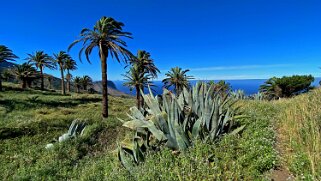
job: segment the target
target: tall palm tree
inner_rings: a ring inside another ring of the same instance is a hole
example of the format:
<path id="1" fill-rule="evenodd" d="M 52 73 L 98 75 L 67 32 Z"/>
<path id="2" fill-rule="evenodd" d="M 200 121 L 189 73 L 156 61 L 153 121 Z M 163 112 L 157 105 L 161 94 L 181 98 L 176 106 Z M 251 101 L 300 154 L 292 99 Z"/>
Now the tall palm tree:
<path id="1" fill-rule="evenodd" d="M 33 54 L 26 54 L 29 56 L 25 59 L 31 64 L 36 66 L 36 68 L 40 70 L 41 82 L 41 90 L 44 90 L 44 77 L 43 72 L 45 67 L 46 67 L 50 69 L 55 69 L 56 67 L 56 65 L 51 56 L 50 56 L 42 51 L 37 51 Z"/>
<path id="2" fill-rule="evenodd" d="M 59 66 L 59 67 L 61 74 L 61 86 L 62 94 L 64 95 L 66 94 L 65 87 L 64 76 L 65 64 L 66 60 L 70 59 L 71 58 L 66 52 L 62 51 L 61 50 L 58 54 L 54 54 L 55 61 Z"/>
<path id="3" fill-rule="evenodd" d="M 87 87 L 92 84 L 92 79 L 87 75 L 83 76 L 81 79 L 81 83 L 84 90 L 87 91 Z"/>
<path id="4" fill-rule="evenodd" d="M 15 77 L 21 81 L 21 88 L 25 89 L 28 85 L 29 89 L 31 86 L 31 82 L 37 77 L 37 73 L 36 70 L 31 64 L 27 63 L 24 63 L 20 65 L 16 65 L 14 69 L 12 70 L 14 75 L 17 76 Z"/>
<path id="5" fill-rule="evenodd" d="M 0 63 L 8 61 L 15 61 L 16 58 L 19 58 L 14 54 L 13 54 L 12 50 L 11 50 L 7 47 L 3 45 L 0 45 Z M 1 68 L 0 71 L 0 91 L 2 91 L 2 85 Z"/>
<path id="6" fill-rule="evenodd" d="M 142 50 L 138 50 L 137 55 L 137 56 L 132 58 L 130 63 L 131 67 L 129 71 L 124 75 L 127 81 L 127 82 L 124 83 L 124 85 L 130 87 L 131 91 L 134 87 L 136 90 L 137 107 L 140 108 L 142 107 L 144 102 L 140 90 L 144 91 L 144 87 L 151 83 L 149 80 L 155 78 L 157 78 L 157 73 L 160 73 L 159 69 L 155 66 L 153 59 L 151 59 L 150 53 L 146 51 Z"/>
<path id="7" fill-rule="evenodd" d="M 102 102 L 102 116 L 106 118 L 108 115 L 108 100 L 107 77 L 107 61 L 109 54 L 112 58 L 114 57 L 119 63 L 122 58 L 126 62 L 133 55 L 125 47 L 127 46 L 125 41 L 121 39 L 123 37 L 132 38 L 130 32 L 124 32 L 122 28 L 125 25 L 122 23 L 117 21 L 110 17 L 102 17 L 96 24 L 92 30 L 86 28 L 82 30 L 80 35 L 80 39 L 76 40 L 69 46 L 69 50 L 76 44 L 83 41 L 83 45 L 79 53 L 79 56 L 85 50 L 86 60 L 90 63 L 89 56 L 94 48 L 98 47 L 101 64 L 102 76 L 102 91 L 103 95 Z"/>
<path id="8" fill-rule="evenodd" d="M 150 80 L 149 82 L 150 76 L 149 74 L 143 74 L 137 70 L 139 68 L 136 66 L 132 66 L 129 70 L 125 75 L 122 75 L 125 77 L 125 81 L 127 81 L 122 85 L 128 86 L 130 89 L 131 92 L 134 88 L 136 89 L 136 93 L 137 107 L 139 109 L 143 106 L 142 102 L 143 102 L 142 96 L 140 92 L 144 87 L 147 87 L 147 85 L 151 85 L 151 84 Z"/>
<path id="9" fill-rule="evenodd" d="M 189 88 L 190 86 L 189 80 L 193 79 L 193 76 L 189 76 L 185 74 L 190 71 L 188 69 L 184 70 L 181 69 L 183 68 L 177 67 L 173 67 L 175 68 L 171 68 L 171 70 L 166 73 L 167 78 L 163 79 L 164 87 L 167 88 L 174 86 L 174 89 L 177 95 L 179 95 L 181 91 L 182 91 L 184 87 Z"/>
<path id="10" fill-rule="evenodd" d="M 74 83 L 75 88 L 76 86 L 76 92 L 79 93 L 80 91 L 81 84 L 81 80 L 82 78 L 78 76 L 76 76 L 73 81 Z"/>
<path id="11" fill-rule="evenodd" d="M 66 79 L 67 81 L 67 91 L 70 92 L 70 83 L 72 76 L 70 73 L 70 70 L 76 70 L 77 68 L 77 66 L 76 61 L 70 58 L 71 59 L 67 59 L 65 62 L 65 67 L 64 67 L 67 71 Z"/>

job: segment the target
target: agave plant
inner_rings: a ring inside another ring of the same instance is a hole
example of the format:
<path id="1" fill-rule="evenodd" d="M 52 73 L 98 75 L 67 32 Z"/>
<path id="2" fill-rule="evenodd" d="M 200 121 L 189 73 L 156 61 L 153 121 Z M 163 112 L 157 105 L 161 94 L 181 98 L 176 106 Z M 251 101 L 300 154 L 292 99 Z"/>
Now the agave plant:
<path id="1" fill-rule="evenodd" d="M 238 100 L 243 100 L 247 98 L 245 95 L 245 94 L 243 90 L 236 90 L 238 91 L 234 91 L 229 94 L 234 98 Z"/>
<path id="2" fill-rule="evenodd" d="M 59 142 L 62 142 L 68 140 L 72 138 L 76 138 L 77 136 L 81 136 L 83 133 L 85 129 L 86 125 L 85 123 L 81 122 L 77 119 L 73 121 L 69 128 L 68 132 L 63 134 L 63 135 L 58 138 Z"/>
<path id="3" fill-rule="evenodd" d="M 264 94 L 260 92 L 257 93 L 252 95 L 253 99 L 256 100 L 264 100 Z"/>
<path id="4" fill-rule="evenodd" d="M 123 123 L 122 125 L 135 131 L 134 137 L 131 140 L 122 142 L 119 146 L 118 156 L 121 162 L 127 169 L 131 170 L 133 162 L 137 164 L 143 161 L 146 150 L 159 150 L 161 146 L 165 146 L 175 151 L 183 151 L 193 144 L 194 139 L 200 139 L 206 141 L 214 141 L 224 133 L 229 132 L 234 120 L 241 117 L 236 109 L 231 106 L 235 103 L 235 99 L 227 96 L 223 97 L 214 92 L 214 86 L 209 86 L 204 83 L 199 83 L 189 91 L 185 87 L 179 96 L 170 92 L 165 89 L 160 99 L 152 94 L 151 89 L 149 96 L 142 93 L 146 107 L 140 110 L 135 107 L 130 108 L 130 112 L 129 117 L 131 120 Z M 244 128 L 239 128 L 238 131 Z"/>
<path id="5" fill-rule="evenodd" d="M 81 120 L 75 119 L 70 126 L 67 133 L 65 133 L 58 138 L 58 142 L 60 143 L 71 139 L 76 138 L 83 135 L 86 125 L 85 123 L 80 121 Z M 47 144 L 45 148 L 48 149 L 50 149 L 54 147 L 54 144 L 50 143 L 48 144 Z"/>

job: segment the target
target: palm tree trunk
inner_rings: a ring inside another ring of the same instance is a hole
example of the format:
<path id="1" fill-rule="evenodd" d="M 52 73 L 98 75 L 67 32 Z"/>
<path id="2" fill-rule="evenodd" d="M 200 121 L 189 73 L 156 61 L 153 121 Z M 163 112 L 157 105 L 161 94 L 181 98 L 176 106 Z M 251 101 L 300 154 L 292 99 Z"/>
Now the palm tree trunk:
<path id="1" fill-rule="evenodd" d="M 61 86 L 62 94 L 63 95 L 65 95 L 66 94 L 65 89 L 64 78 L 64 74 L 63 70 L 62 65 L 60 65 L 61 77 L 61 84 L 62 88 Z"/>
<path id="2" fill-rule="evenodd" d="M 68 78 L 67 79 L 67 90 L 70 94 L 70 81 L 71 75 L 70 77 L 69 69 L 67 69 Z"/>
<path id="3" fill-rule="evenodd" d="M 140 93 L 140 106 L 143 107 L 144 107 L 144 100 L 142 95 L 140 91 L 139 95 Z M 143 85 L 141 85 L 140 90 L 142 90 L 142 92 L 144 92 L 144 88 Z"/>
<path id="4" fill-rule="evenodd" d="M 25 89 L 27 84 L 25 79 L 22 80 L 21 88 L 24 89 Z"/>
<path id="5" fill-rule="evenodd" d="M 78 84 L 76 87 L 77 89 L 77 93 L 81 92 L 80 91 L 80 86 Z"/>
<path id="6" fill-rule="evenodd" d="M 2 78 L 1 69 L 0 72 L 0 91 L 2 91 Z"/>
<path id="7" fill-rule="evenodd" d="M 43 68 L 41 65 L 40 69 L 41 79 L 41 90 L 44 90 L 44 77 L 43 72 Z"/>
<path id="8" fill-rule="evenodd" d="M 102 95 L 103 93 L 102 102 L 102 116 L 105 118 L 109 117 L 108 116 L 108 96 L 107 79 L 107 61 L 108 51 L 104 50 L 102 46 L 102 42 L 100 42 L 99 47 L 100 56 L 101 60 L 102 78 Z"/>
<path id="9" fill-rule="evenodd" d="M 136 85 L 136 100 L 137 108 L 140 109 L 141 107 L 141 99 L 140 90 L 140 86 L 138 85 Z"/>

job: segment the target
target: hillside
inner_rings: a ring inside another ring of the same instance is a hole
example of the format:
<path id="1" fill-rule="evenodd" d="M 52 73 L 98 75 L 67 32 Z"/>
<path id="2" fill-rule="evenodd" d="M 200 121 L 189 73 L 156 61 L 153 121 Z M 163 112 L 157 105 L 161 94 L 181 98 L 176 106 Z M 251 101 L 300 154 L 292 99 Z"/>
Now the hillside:
<path id="1" fill-rule="evenodd" d="M 247 117 L 238 123 L 246 126 L 245 130 L 238 135 L 231 135 L 225 136 L 216 143 L 210 143 L 198 142 L 188 151 L 175 155 L 169 150 L 152 153 L 147 157 L 145 163 L 137 166 L 130 175 L 120 164 L 115 154 L 117 143 L 127 137 L 128 131 L 117 118 L 127 119 L 126 114 L 131 106 L 135 105 L 135 99 L 110 96 L 109 110 L 112 115 L 107 119 L 102 119 L 100 115 L 101 106 L 99 94 L 73 94 L 69 96 L 62 96 L 56 93 L 36 90 L 23 91 L 16 89 L 0 93 L 0 154 L 1 167 L 0 179 L 5 180 L 58 180 L 62 179 L 77 180 L 178 180 L 186 179 L 191 180 L 231 180 L 262 180 L 266 179 L 285 180 L 294 176 L 299 179 L 306 178 L 310 180 L 321 177 L 320 157 L 317 153 L 321 153 L 320 140 L 320 121 L 321 89 L 317 89 L 309 93 L 290 99 L 284 99 L 277 101 L 242 101 L 238 103 L 244 113 Z M 68 130 L 68 126 L 76 118 L 85 121 L 88 126 L 82 138 L 59 144 L 54 142 L 61 135 Z M 52 150 L 46 150 L 45 145 L 52 142 L 56 147 Z M 12 84 L 5 84 L 5 86 L 12 86 Z"/>
<path id="2" fill-rule="evenodd" d="M 60 90 L 61 88 L 61 78 L 58 78 L 49 74 L 46 74 L 45 72 L 44 77 L 45 77 L 44 82 L 45 88 L 49 89 Z M 108 90 L 110 95 L 117 96 L 131 96 L 129 95 L 118 90 L 117 90 L 116 86 L 114 82 L 108 80 L 107 84 Z M 7 62 L 4 62 L 0 63 L 0 69 L 2 69 L 2 70 L 14 68 L 14 67 L 16 64 L 15 63 Z M 96 92 L 101 93 L 102 90 L 101 81 L 95 81 L 92 86 Z M 38 87 L 40 87 L 40 81 L 39 79 L 34 81 L 33 86 Z M 13 79 L 9 81 L 13 82 L 18 83 L 18 81 L 14 79 Z M 52 80 L 51 84 L 48 79 L 49 76 Z"/>

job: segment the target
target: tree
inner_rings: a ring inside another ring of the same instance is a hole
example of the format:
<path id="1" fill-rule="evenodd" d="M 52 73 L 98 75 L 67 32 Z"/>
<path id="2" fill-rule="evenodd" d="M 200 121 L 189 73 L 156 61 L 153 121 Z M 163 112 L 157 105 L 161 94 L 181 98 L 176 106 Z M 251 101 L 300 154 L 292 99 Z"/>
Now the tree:
<path id="1" fill-rule="evenodd" d="M 26 59 L 31 64 L 36 66 L 36 68 L 40 70 L 41 84 L 41 90 L 44 90 L 44 77 L 43 72 L 45 67 L 46 67 L 50 69 L 55 69 L 56 67 L 56 66 L 55 62 L 54 62 L 52 57 L 42 51 L 37 51 L 33 54 L 28 54 L 28 56 Z"/>
<path id="2" fill-rule="evenodd" d="M 159 69 L 156 67 L 153 60 L 148 52 L 143 50 L 138 50 L 137 55 L 137 56 L 132 58 L 130 63 L 131 67 L 128 72 L 124 75 L 126 79 L 124 80 L 128 81 L 124 83 L 124 85 L 130 87 L 131 91 L 134 87 L 136 90 L 137 107 L 140 108 L 143 106 L 143 101 L 144 103 L 140 90 L 144 91 L 144 89 L 148 84 L 151 85 L 150 79 L 157 78 L 157 73 L 160 73 Z"/>
<path id="3" fill-rule="evenodd" d="M 181 70 L 183 69 L 179 67 L 175 67 L 173 68 L 164 75 L 168 76 L 162 82 L 164 83 L 164 87 L 167 88 L 174 86 L 174 89 L 177 95 L 179 95 L 181 91 L 182 91 L 184 87 L 189 88 L 190 86 L 189 80 L 193 79 L 193 76 L 189 76 L 185 74 L 190 71 L 188 69 L 184 70 Z"/>
<path id="4" fill-rule="evenodd" d="M 13 73 L 16 77 L 18 79 L 21 81 L 21 88 L 25 89 L 28 85 L 29 88 L 31 88 L 31 84 L 33 80 L 37 78 L 37 73 L 36 69 L 30 64 L 28 63 L 24 63 L 20 65 L 16 65 L 14 69 L 13 68 Z"/>
<path id="5" fill-rule="evenodd" d="M 87 91 L 87 86 L 92 85 L 92 79 L 87 75 L 86 75 L 82 77 L 81 80 L 81 84 L 84 90 Z"/>
<path id="6" fill-rule="evenodd" d="M 86 28 L 81 31 L 80 35 L 80 39 L 76 40 L 69 46 L 68 51 L 76 44 L 80 42 L 84 42 L 83 43 L 82 47 L 79 53 L 81 55 L 84 50 L 85 50 L 86 60 L 90 63 L 89 56 L 94 48 L 98 47 L 101 64 L 102 76 L 102 92 L 103 96 L 102 101 L 102 116 L 106 118 L 108 115 L 108 100 L 107 77 L 107 60 L 109 55 L 114 58 L 119 62 L 122 60 L 126 62 L 133 56 L 125 47 L 127 46 L 125 41 L 120 38 L 124 37 L 131 38 L 131 33 L 122 31 L 122 27 L 125 25 L 122 23 L 117 21 L 110 17 L 102 17 L 96 24 L 92 30 Z M 81 61 L 81 56 L 80 56 L 79 57 Z"/>
<path id="7" fill-rule="evenodd" d="M 136 66 L 131 66 L 129 70 L 125 75 L 122 75 L 125 77 L 125 81 L 124 85 L 129 87 L 131 92 L 135 87 L 136 91 L 136 98 L 137 108 L 139 108 L 139 109 L 143 106 L 142 103 L 143 100 L 142 97 L 140 90 L 143 90 L 144 87 L 148 87 L 146 86 L 152 83 L 149 81 L 150 77 L 151 76 L 147 74 L 143 74 L 137 70 L 139 68 Z"/>
<path id="8" fill-rule="evenodd" d="M 74 83 L 75 88 L 76 86 L 76 92 L 79 93 L 80 91 L 81 84 L 81 80 L 82 78 L 78 76 L 76 76 L 73 81 Z"/>
<path id="9" fill-rule="evenodd" d="M 221 80 L 216 83 L 214 83 L 216 82 L 212 80 L 207 83 L 209 85 L 213 85 L 214 87 L 215 92 L 218 92 L 220 95 L 225 96 L 229 92 L 231 91 L 231 87 L 230 84 L 223 80 Z"/>
<path id="10" fill-rule="evenodd" d="M 290 97 L 309 91 L 311 88 L 311 84 L 314 80 L 314 77 L 311 75 L 301 75 L 303 76 L 298 75 L 295 75 L 291 76 L 283 76 L 282 78 L 278 78 L 274 77 L 266 81 L 265 84 L 260 86 L 260 92 L 261 92 L 269 99 L 286 98 Z"/>
<path id="11" fill-rule="evenodd" d="M 65 64 L 66 60 L 71 59 L 71 58 L 66 52 L 62 51 L 61 50 L 58 54 L 54 54 L 55 61 L 59 66 L 60 71 L 61 75 L 61 85 L 62 95 L 65 95 L 66 94 L 65 87 L 64 76 Z"/>
<path id="12" fill-rule="evenodd" d="M 2 63 L 8 61 L 15 61 L 15 59 L 19 58 L 14 54 L 13 54 L 12 50 L 11 50 L 7 47 L 3 45 L 0 45 L 0 63 Z M 1 68 L 0 71 L 0 91 L 2 91 L 2 83 Z"/>
<path id="13" fill-rule="evenodd" d="M 76 70 L 77 68 L 77 66 L 76 61 L 70 58 L 71 59 L 67 59 L 65 62 L 65 67 L 64 67 L 67 71 L 66 79 L 67 81 L 67 91 L 70 92 L 70 83 L 72 76 L 70 73 L 70 70 Z"/>
<path id="14" fill-rule="evenodd" d="M 11 81 L 9 80 L 13 78 L 13 77 L 11 69 L 6 69 L 2 74 L 2 78 L 6 81 Z"/>

